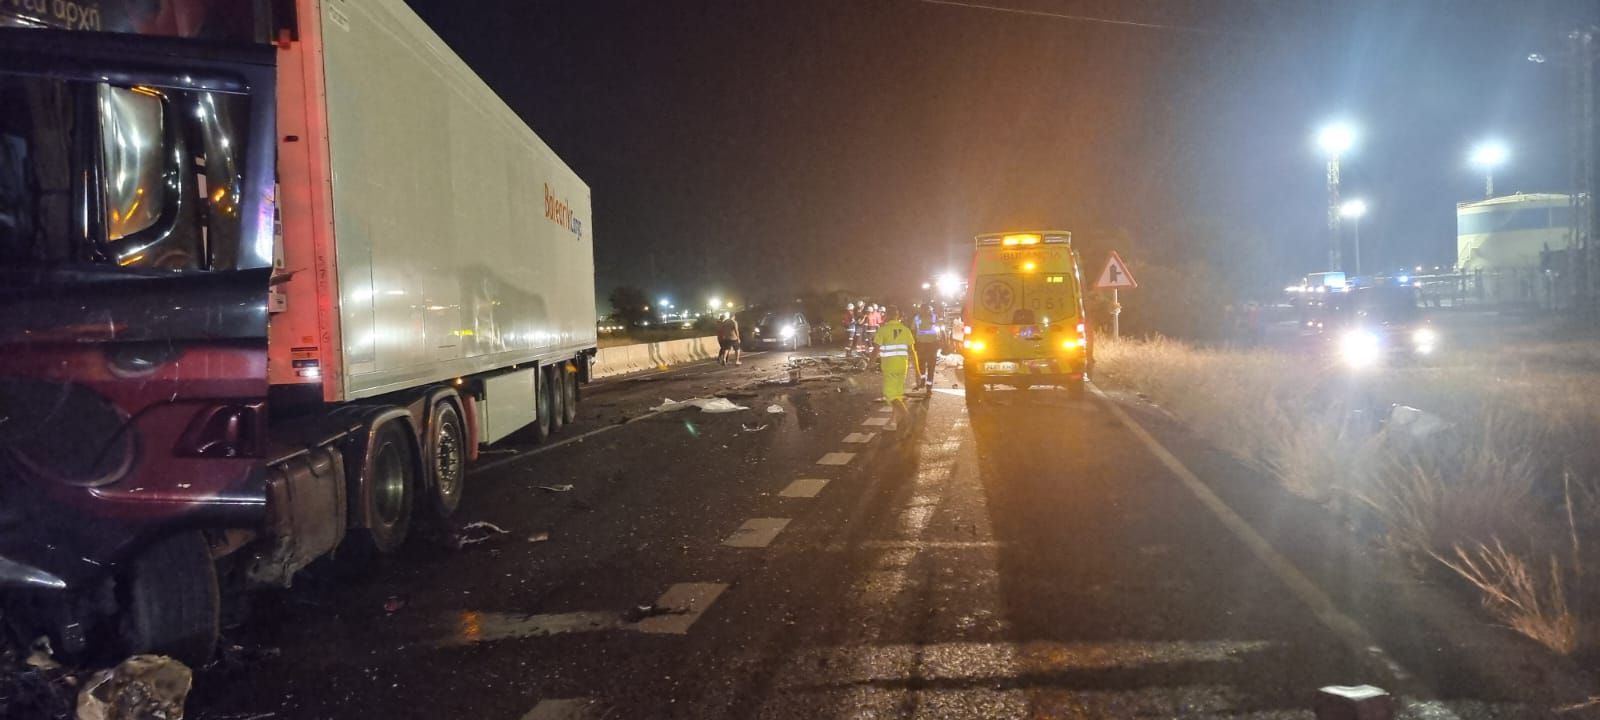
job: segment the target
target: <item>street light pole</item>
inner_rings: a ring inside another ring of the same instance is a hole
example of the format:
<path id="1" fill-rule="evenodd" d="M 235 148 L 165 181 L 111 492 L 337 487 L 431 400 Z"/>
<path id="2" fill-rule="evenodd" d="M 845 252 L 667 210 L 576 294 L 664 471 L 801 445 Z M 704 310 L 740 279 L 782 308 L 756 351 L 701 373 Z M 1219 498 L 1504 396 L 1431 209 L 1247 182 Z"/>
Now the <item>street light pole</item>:
<path id="1" fill-rule="evenodd" d="M 1351 125 L 1342 122 L 1328 125 L 1320 129 L 1315 140 L 1327 157 L 1328 227 L 1329 233 L 1328 244 L 1328 271 L 1343 271 L 1341 246 L 1342 240 L 1340 222 L 1340 158 L 1355 142 L 1355 130 Z"/>

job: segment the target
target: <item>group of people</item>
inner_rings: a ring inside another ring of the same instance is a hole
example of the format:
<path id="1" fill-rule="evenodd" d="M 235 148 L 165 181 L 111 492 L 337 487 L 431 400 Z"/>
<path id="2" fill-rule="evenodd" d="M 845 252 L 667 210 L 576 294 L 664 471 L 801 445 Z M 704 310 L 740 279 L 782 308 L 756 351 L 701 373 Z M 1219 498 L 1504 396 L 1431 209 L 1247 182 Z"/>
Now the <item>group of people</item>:
<path id="1" fill-rule="evenodd" d="M 885 308 L 881 305 L 863 302 L 859 303 L 851 302 L 846 305 L 843 322 L 847 335 L 847 353 L 856 353 L 869 354 L 874 335 L 883 324 L 885 319 Z"/>
<path id="2" fill-rule="evenodd" d="M 742 355 L 740 329 L 736 318 L 732 312 L 722 314 L 718 322 L 717 329 L 717 334 L 719 346 L 718 362 L 722 365 L 742 365 Z"/>

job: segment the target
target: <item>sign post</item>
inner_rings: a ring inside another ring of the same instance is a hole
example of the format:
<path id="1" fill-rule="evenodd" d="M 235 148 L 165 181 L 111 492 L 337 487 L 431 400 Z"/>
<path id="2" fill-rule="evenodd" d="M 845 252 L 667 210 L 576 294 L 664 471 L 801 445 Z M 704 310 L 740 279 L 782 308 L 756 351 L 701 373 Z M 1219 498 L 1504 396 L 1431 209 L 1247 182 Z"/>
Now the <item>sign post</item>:
<path id="1" fill-rule="evenodd" d="M 1113 338 L 1120 338 L 1120 317 L 1121 309 L 1119 293 L 1120 289 L 1133 289 L 1139 287 L 1119 254 L 1113 250 L 1108 257 L 1106 265 L 1100 274 L 1095 284 L 1095 289 L 1111 289 L 1113 296 L 1113 300 L 1111 309 Z"/>

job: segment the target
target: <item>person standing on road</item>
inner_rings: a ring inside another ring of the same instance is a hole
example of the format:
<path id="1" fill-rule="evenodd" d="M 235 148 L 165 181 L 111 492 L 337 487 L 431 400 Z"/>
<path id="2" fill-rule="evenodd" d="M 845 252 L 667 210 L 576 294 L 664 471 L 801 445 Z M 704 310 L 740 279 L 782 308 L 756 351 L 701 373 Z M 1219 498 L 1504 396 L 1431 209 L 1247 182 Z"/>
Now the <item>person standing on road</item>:
<path id="1" fill-rule="evenodd" d="M 888 310 L 888 321 L 879 328 L 875 335 L 875 340 L 878 346 L 883 383 L 884 398 L 893 408 L 893 427 L 897 429 L 910 415 L 905 399 L 905 386 L 908 369 L 916 367 L 917 354 L 914 345 L 914 332 L 903 323 L 903 317 L 898 309 L 891 306 Z"/>
<path id="2" fill-rule="evenodd" d="M 724 315 L 718 326 L 719 351 L 718 362 L 723 365 L 728 365 L 730 357 L 734 365 L 741 365 L 739 328 L 735 317 L 731 312 Z"/>
<path id="3" fill-rule="evenodd" d="M 913 318 L 916 356 L 919 361 L 917 386 L 928 390 L 930 395 L 934 386 L 941 331 L 936 315 L 931 304 L 924 304 Z"/>

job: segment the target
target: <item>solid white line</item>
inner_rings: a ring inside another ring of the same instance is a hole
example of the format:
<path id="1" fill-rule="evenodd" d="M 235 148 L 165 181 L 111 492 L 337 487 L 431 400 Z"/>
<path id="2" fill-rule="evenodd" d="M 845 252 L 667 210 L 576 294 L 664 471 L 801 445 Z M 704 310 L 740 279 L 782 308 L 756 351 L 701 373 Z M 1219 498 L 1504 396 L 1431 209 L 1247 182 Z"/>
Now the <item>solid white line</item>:
<path id="1" fill-rule="evenodd" d="M 890 422 L 890 418 L 886 417 L 871 417 L 863 421 L 862 425 L 867 426 L 880 427 L 885 426 Z"/>
<path id="2" fill-rule="evenodd" d="M 586 698 L 573 698 L 571 699 L 556 699 L 542 700 L 531 710 L 523 716 L 520 720 L 585 720 L 598 717 L 592 710 L 594 700 Z"/>
<path id="3" fill-rule="evenodd" d="M 843 465 L 847 464 L 854 458 L 855 454 L 847 452 L 831 452 L 826 454 L 815 463 L 819 465 Z"/>
<path id="4" fill-rule="evenodd" d="M 1214 516 L 1304 604 L 1321 623 L 1339 637 L 1357 657 L 1373 656 L 1387 668 L 1397 681 L 1410 684 L 1414 676 L 1394 660 L 1361 625 L 1338 609 L 1329 597 L 1235 512 L 1177 458 L 1099 389 L 1091 386 L 1092 390 L 1112 413 Z"/>
<path id="5" fill-rule="evenodd" d="M 803 478 L 794 481 L 778 494 L 782 497 L 811 498 L 819 494 L 829 481 L 825 479 Z"/>
<path id="6" fill-rule="evenodd" d="M 652 411 L 630 418 L 623 422 L 608 425 L 574 436 L 519 452 L 510 456 L 476 464 L 467 470 L 468 477 L 482 472 L 523 459 L 551 451 L 572 443 L 581 441 L 590 437 L 617 429 L 669 411 Z M 691 365 L 670 369 L 661 373 L 675 372 L 693 366 Z"/>
<path id="7" fill-rule="evenodd" d="M 852 432 L 843 438 L 842 442 L 846 443 L 857 444 L 868 443 L 875 437 L 875 433 L 864 433 Z"/>
<path id="8" fill-rule="evenodd" d="M 671 586 L 656 602 L 655 607 L 667 613 L 646 618 L 634 624 L 631 628 L 641 632 L 655 634 L 686 634 L 689 629 L 723 592 L 729 585 L 718 583 L 683 583 Z"/>
<path id="9" fill-rule="evenodd" d="M 782 530 L 789 524 L 790 520 L 785 518 L 754 518 L 747 521 L 731 535 L 723 541 L 723 545 L 731 547 L 748 548 L 764 548 L 771 544 Z"/>
<path id="10" fill-rule="evenodd" d="M 557 449 L 566 445 L 584 440 L 590 437 L 614 430 L 625 426 L 672 410 L 652 411 L 630 418 L 624 422 L 605 426 L 549 444 L 518 452 L 517 454 L 487 462 L 482 462 L 471 467 L 467 473 L 469 477 L 501 466 Z"/>

